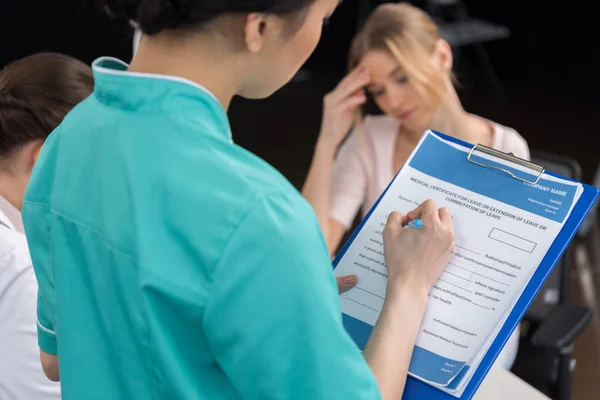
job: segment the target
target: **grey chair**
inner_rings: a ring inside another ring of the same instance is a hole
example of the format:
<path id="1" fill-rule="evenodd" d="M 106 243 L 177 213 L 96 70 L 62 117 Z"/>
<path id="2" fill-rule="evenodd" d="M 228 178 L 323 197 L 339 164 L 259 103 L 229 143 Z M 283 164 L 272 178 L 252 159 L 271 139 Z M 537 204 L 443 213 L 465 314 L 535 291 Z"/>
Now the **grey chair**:
<path id="1" fill-rule="evenodd" d="M 557 400 L 569 400 L 571 391 L 571 376 L 576 364 L 573 354 L 573 343 L 589 323 L 592 316 L 591 309 L 573 304 L 569 300 L 569 285 L 573 263 L 573 248 L 569 246 L 535 299 L 523 320 L 527 326 L 526 333 L 521 339 L 519 350 L 512 372 L 551 398 Z M 569 158 L 532 150 L 532 161 L 545 166 L 547 170 L 575 180 L 581 180 L 581 168 L 575 160 Z"/>
<path id="2" fill-rule="evenodd" d="M 578 232 L 577 237 L 583 241 L 586 249 L 593 264 L 600 266 L 600 202 L 596 202 L 592 209 L 582 224 L 581 228 Z M 599 165 L 592 183 L 593 186 L 600 188 L 600 165 Z M 596 274 L 600 274 L 600 270 L 594 271 Z"/>

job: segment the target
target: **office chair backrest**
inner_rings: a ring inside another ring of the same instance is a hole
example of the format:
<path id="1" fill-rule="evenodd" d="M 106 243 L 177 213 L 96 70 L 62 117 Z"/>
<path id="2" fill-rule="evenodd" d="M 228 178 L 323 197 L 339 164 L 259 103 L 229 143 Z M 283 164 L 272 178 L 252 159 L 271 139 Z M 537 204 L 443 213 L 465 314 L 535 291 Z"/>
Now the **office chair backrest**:
<path id="1" fill-rule="evenodd" d="M 541 289 L 531 306 L 526 315 L 527 319 L 539 322 L 543 321 L 557 304 L 567 300 L 572 256 L 570 250 L 569 248 L 558 262 L 545 284 Z M 581 168 L 578 162 L 571 158 L 540 151 L 532 151 L 531 158 L 532 162 L 542 165 L 546 168 L 546 170 L 577 181 L 581 180 Z"/>
<path id="2" fill-rule="evenodd" d="M 600 222 L 599 218 L 600 218 L 599 212 L 600 206 L 600 202 L 596 202 L 592 209 L 582 224 L 577 234 L 578 237 L 585 238 L 590 230 L 594 224 L 599 224 Z M 600 189 L 600 164 L 596 171 L 594 179 L 592 185 Z"/>

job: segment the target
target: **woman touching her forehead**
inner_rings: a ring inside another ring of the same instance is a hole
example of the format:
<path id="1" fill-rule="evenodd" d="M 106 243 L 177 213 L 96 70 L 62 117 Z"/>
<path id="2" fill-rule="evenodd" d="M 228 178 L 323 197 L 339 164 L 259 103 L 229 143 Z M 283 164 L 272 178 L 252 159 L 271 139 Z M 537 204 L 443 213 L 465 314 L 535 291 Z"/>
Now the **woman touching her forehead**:
<path id="1" fill-rule="evenodd" d="M 344 234 L 350 227 L 359 211 L 364 217 L 407 159 L 426 130 L 433 129 L 474 144 L 481 144 L 528 159 L 529 151 L 526 141 L 513 129 L 465 111 L 453 86 L 452 55 L 450 45 L 440 37 L 438 27 L 425 12 L 407 3 L 390 3 L 379 6 L 370 16 L 352 42 L 349 59 L 350 72 L 324 100 L 324 110 L 321 129 L 310 171 L 302 192 L 315 210 L 331 256 L 336 251 Z M 370 95 L 384 114 L 380 116 L 368 115 L 357 124 L 355 118 L 361 104 L 365 102 Z M 507 368 L 512 365 L 518 345 L 518 329 L 506 347 L 498 362 Z M 338 277 L 340 291 L 348 290 L 356 284 L 356 276 Z M 341 144 L 350 128 L 354 128 L 346 141 Z"/>

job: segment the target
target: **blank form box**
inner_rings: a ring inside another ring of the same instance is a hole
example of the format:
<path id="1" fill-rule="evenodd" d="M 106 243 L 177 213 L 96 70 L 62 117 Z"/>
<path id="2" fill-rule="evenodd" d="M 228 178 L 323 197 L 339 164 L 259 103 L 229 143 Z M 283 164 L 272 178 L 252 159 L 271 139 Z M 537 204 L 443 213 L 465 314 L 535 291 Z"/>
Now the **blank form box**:
<path id="1" fill-rule="evenodd" d="M 493 239 L 500 242 L 512 247 L 529 253 L 533 252 L 537 245 L 537 243 L 531 241 L 505 231 L 495 228 L 490 232 L 489 238 Z"/>

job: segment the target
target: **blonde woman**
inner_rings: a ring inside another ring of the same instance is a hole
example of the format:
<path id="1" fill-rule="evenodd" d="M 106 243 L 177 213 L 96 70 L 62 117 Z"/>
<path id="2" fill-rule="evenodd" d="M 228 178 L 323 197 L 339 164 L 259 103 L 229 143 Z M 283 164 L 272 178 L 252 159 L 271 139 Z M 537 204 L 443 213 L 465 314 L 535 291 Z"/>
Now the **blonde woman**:
<path id="1" fill-rule="evenodd" d="M 389 3 L 380 6 L 370 15 L 362 29 L 352 41 L 349 60 L 350 72 L 333 91 L 325 96 L 322 125 L 314 156 L 303 193 L 314 208 L 331 255 L 338 248 L 341 238 L 350 227 L 360 209 L 363 216 L 373 205 L 395 174 L 405 162 L 426 129 L 434 129 L 472 143 L 484 144 L 526 159 L 529 158 L 529 149 L 524 139 L 514 130 L 465 111 L 453 85 L 452 52 L 448 43 L 440 37 L 437 26 L 424 11 L 405 3 Z M 367 99 L 367 91 L 385 115 L 379 116 L 367 116 L 355 126 L 349 138 L 339 147 L 347 133 L 353 126 L 358 109 Z M 519 336 L 515 334 L 507 346 L 502 363 L 507 369 L 513 363 Z M 338 278 L 339 289 L 343 292 L 356 284 L 356 276 Z"/>

